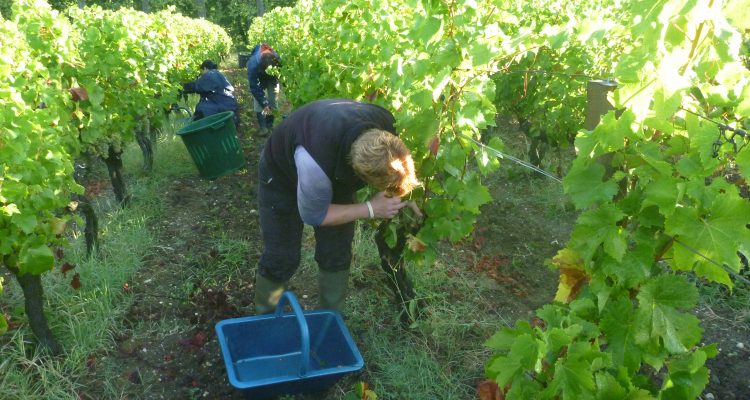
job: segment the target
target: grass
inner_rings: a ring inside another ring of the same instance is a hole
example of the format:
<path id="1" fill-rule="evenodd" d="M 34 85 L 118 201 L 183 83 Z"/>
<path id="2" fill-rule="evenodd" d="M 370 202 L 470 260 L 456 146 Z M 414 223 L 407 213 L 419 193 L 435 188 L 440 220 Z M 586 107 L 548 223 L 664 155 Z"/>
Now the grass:
<path id="1" fill-rule="evenodd" d="M 244 275 L 247 267 L 247 261 L 250 250 L 250 244 L 248 241 L 229 237 L 222 232 L 217 238 L 208 238 L 206 246 L 212 249 L 216 252 L 215 260 L 210 262 L 196 261 L 202 266 L 187 272 L 188 276 L 181 280 L 184 282 L 196 282 L 205 287 L 222 287 L 235 279 Z M 213 231 L 221 231 L 219 228 Z"/>
<path id="2" fill-rule="evenodd" d="M 159 189 L 169 179 L 192 172 L 192 166 L 183 145 L 172 135 L 160 141 L 153 173 L 147 180 L 132 175 L 128 177 L 128 188 L 134 200 L 128 208 L 122 209 L 109 197 L 100 198 L 95 205 L 100 221 L 100 251 L 87 260 L 84 256 L 85 250 L 81 226 L 74 226 L 64 260 L 77 266 L 72 273 L 79 273 L 82 286 L 78 291 L 70 286 L 71 274 L 64 276 L 57 269 L 43 275 L 46 303 L 45 308 L 51 328 L 65 348 L 63 357 L 42 357 L 34 348 L 32 335 L 24 323 L 22 310 L 23 300 L 22 293 L 14 280 L 6 279 L 6 291 L 0 300 L 12 311 L 13 316 L 22 326 L 0 338 L 0 398 L 6 400 L 19 399 L 77 399 L 83 378 L 87 373 L 87 361 L 90 355 L 101 349 L 111 347 L 113 342 L 113 333 L 117 331 L 132 300 L 122 287 L 142 265 L 142 261 L 151 250 L 153 235 L 147 226 L 150 221 L 163 217 Z M 142 161 L 139 150 L 135 147 L 124 154 L 125 171 L 140 171 Z M 125 394 L 113 389 L 107 391 L 108 378 L 102 383 L 109 398 L 126 398 Z"/>
<path id="3" fill-rule="evenodd" d="M 697 283 L 701 297 L 701 306 L 712 309 L 714 308 L 726 311 L 726 314 L 733 316 L 729 323 L 735 326 L 750 329 L 750 286 L 738 280 L 735 283 L 735 287 L 731 290 L 722 284 L 716 283 L 704 282 L 699 280 Z"/>
<path id="4" fill-rule="evenodd" d="M 456 270 L 452 266 L 460 262 L 449 257 L 431 268 L 417 268 L 407 265 L 413 278 L 418 297 L 427 300 L 428 304 L 423 316 L 410 329 L 402 328 L 385 285 L 378 282 L 386 279 L 377 263 L 378 257 L 371 230 L 358 229 L 354 245 L 355 260 L 352 270 L 352 287 L 365 286 L 366 290 L 356 291 L 348 298 L 347 322 L 367 363 L 364 377 L 377 393 L 379 399 L 473 399 L 476 383 L 483 375 L 484 364 L 490 353 L 480 345 L 496 331 L 511 322 L 498 313 L 484 312 L 490 299 L 486 296 L 488 289 L 481 276 Z"/>

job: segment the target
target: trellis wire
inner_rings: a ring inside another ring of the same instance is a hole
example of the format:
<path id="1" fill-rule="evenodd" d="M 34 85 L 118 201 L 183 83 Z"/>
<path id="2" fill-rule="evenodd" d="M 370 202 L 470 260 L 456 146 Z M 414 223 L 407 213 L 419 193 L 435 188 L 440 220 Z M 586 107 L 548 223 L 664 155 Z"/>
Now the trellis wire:
<path id="1" fill-rule="evenodd" d="M 561 179 L 546 171 L 529 163 L 504 153 L 492 147 L 480 142 L 469 136 L 462 133 L 457 133 L 457 135 L 471 141 L 482 148 L 491 152 L 502 158 L 506 158 L 520 165 L 550 178 L 559 183 L 563 183 Z M 691 252 L 719 267 L 737 279 L 750 286 L 750 280 L 735 272 L 724 265 L 699 252 L 678 240 L 674 237 L 662 232 L 661 233 L 668 237 L 676 243 Z"/>
<path id="2" fill-rule="evenodd" d="M 550 178 L 560 183 L 562 183 L 561 179 L 551 173 L 544 170 L 527 162 L 514 157 L 504 153 L 498 150 L 478 141 L 471 137 L 462 133 L 455 133 L 460 136 L 493 153 L 502 158 L 505 158 L 518 164 Z"/>

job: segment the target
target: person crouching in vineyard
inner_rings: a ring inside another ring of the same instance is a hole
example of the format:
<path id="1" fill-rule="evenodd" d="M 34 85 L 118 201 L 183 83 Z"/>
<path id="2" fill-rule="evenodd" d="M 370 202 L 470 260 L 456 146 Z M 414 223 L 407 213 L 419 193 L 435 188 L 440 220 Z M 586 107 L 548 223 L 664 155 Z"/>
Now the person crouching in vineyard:
<path id="1" fill-rule="evenodd" d="M 201 75 L 196 80 L 183 85 L 183 94 L 195 93 L 199 94 L 200 99 L 196 107 L 193 119 L 198 120 L 208 116 L 227 111 L 234 111 L 234 122 L 237 129 L 239 129 L 239 121 L 238 104 L 234 95 L 234 88 L 223 74 L 219 72 L 217 64 L 210 60 L 205 60 L 201 65 Z"/>
<path id="2" fill-rule="evenodd" d="M 278 125 L 266 142 L 259 163 L 259 183 L 258 196 L 261 231 L 264 247 L 256 274 L 255 305 L 258 314 L 271 312 L 300 263 L 303 224 L 313 225 L 315 235 L 315 259 L 318 265 L 319 308 L 341 310 L 347 295 L 353 236 L 357 219 L 391 219 L 406 205 L 418 216 L 422 215 L 415 202 L 400 199 L 418 185 L 410 152 L 395 132 L 393 115 L 382 107 L 346 99 L 327 99 L 313 102 L 298 109 Z M 367 184 L 380 191 L 364 203 L 355 203 L 355 193 Z"/>
<path id="3" fill-rule="evenodd" d="M 267 44 L 263 43 L 254 47 L 249 57 L 247 65 L 248 79 L 251 93 L 253 97 L 254 111 L 257 117 L 259 125 L 258 136 L 264 137 L 268 135 L 273 128 L 274 116 L 272 111 L 277 109 L 277 97 L 279 90 L 279 82 L 277 77 L 271 74 L 267 73 L 269 67 L 280 67 L 281 63 L 279 55 Z"/>

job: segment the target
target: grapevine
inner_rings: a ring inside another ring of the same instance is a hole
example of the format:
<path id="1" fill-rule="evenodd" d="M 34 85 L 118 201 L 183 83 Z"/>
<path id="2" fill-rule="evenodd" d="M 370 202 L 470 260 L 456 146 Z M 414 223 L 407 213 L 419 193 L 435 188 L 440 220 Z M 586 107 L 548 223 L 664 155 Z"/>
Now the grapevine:
<path id="1" fill-rule="evenodd" d="M 737 252 L 750 253 L 746 223 L 750 216 L 750 203 L 740 197 L 738 182 L 725 179 L 727 171 L 749 172 L 746 136 L 714 144 L 721 131 L 711 117 L 730 127 L 739 129 L 750 114 L 748 70 L 741 64 L 739 22 L 726 20 L 727 11 L 711 1 L 690 2 L 674 0 L 662 2 L 626 2 L 614 8 L 605 3 L 579 4 L 591 20 L 622 21 L 610 31 L 581 36 L 586 27 L 538 2 L 525 6 L 524 22 L 501 2 L 411 1 L 380 3 L 302 1 L 295 7 L 272 11 L 249 30 L 251 39 L 273 43 L 282 55 L 289 55 L 281 74 L 291 98 L 297 105 L 322 97 L 346 97 L 375 102 L 395 111 L 399 131 L 411 149 L 425 186 L 414 194 L 427 217 L 404 251 L 409 259 L 429 265 L 434 260 L 436 243 L 444 238 L 456 241 L 471 232 L 479 207 L 490 199 L 480 177 L 497 167 L 497 160 L 476 142 L 484 128 L 493 124 L 496 106 L 507 107 L 519 93 L 511 87 L 496 88 L 494 82 L 519 82 L 514 69 L 532 70 L 543 57 L 545 71 L 596 77 L 611 76 L 619 83 L 612 97 L 616 110 L 607 114 L 593 131 L 580 130 L 581 118 L 563 121 L 568 124 L 552 142 L 562 145 L 575 139 L 576 158 L 563 182 L 567 194 L 581 212 L 569 243 L 551 262 L 560 269 L 560 286 L 555 301 L 539 310 L 533 324 L 520 320 L 513 329 L 505 328 L 486 343 L 497 352 L 487 364 L 487 372 L 507 398 L 696 398 L 709 380 L 705 360 L 716 355 L 716 347 L 699 345 L 702 333 L 697 318 L 689 313 L 699 298 L 689 275 L 730 286 L 741 265 Z M 542 100 L 546 95 L 538 91 L 563 82 L 547 75 L 532 77 L 538 110 L 551 112 L 551 120 L 583 110 L 580 89 L 559 106 Z M 552 122 L 532 113 L 530 120 L 542 129 Z M 397 245 L 399 229 L 385 228 L 393 233 L 385 240 Z M 594 37 L 602 46 L 587 49 Z M 493 141 L 490 146 L 502 150 L 502 142 Z"/>
<path id="2" fill-rule="evenodd" d="M 23 288 L 29 325 L 42 346 L 54 354 L 62 350 L 49 328 L 43 310 L 43 292 L 40 275 L 54 268 L 55 259 L 51 246 L 62 246 L 66 220 L 61 212 L 83 193 L 83 188 L 74 181 L 73 160 L 85 154 L 103 156 L 109 160 L 135 139 L 133 132 L 142 121 L 161 121 L 163 108 L 175 100 L 181 80 L 205 58 L 218 58 L 229 51 L 231 44 L 225 32 L 208 22 L 200 21 L 190 28 L 189 20 L 168 10 L 153 16 L 131 10 L 107 11 L 94 7 L 83 10 L 70 9 L 67 17 L 52 10 L 44 0 L 20 0 L 14 4 L 12 21 L 0 20 L 3 32 L 0 89 L 0 157 L 2 161 L 0 183 L 0 263 L 11 271 Z M 7 320 L 0 314 L 0 331 L 7 330 Z M 211 44 L 195 45 L 206 37 L 215 39 Z M 80 287 L 80 282 L 73 282 L 74 288 Z"/>

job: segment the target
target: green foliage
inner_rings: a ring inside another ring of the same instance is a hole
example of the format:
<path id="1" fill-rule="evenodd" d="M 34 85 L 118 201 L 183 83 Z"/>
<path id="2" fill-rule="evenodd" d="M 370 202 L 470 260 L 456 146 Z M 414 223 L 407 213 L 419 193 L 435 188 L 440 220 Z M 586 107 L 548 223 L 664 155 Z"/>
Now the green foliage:
<path id="1" fill-rule="evenodd" d="M 94 6 L 81 10 L 73 8 L 68 11 L 76 29 L 83 33 L 78 47 L 84 64 L 71 73 L 75 82 L 88 92 L 88 100 L 80 103 L 80 137 L 92 153 L 106 155 L 109 148 L 121 149 L 123 144 L 133 141 L 134 129 L 142 119 L 151 119 L 153 123 L 161 122 L 161 110 L 176 101 L 179 88 L 197 74 L 198 66 L 205 59 L 219 59 L 231 50 L 231 42 L 226 34 L 216 26 L 204 20 L 192 20 L 170 11 L 148 14 L 128 9 L 109 11 Z"/>
<path id="2" fill-rule="evenodd" d="M 0 155 L 0 167 L 0 263 L 15 273 L 40 275 L 54 267 L 55 258 L 49 246 L 60 243 L 66 221 L 56 216 L 69 204 L 74 193 L 82 193 L 83 189 L 73 180 L 73 159 L 83 152 L 101 155 L 110 147 L 120 148 L 133 139 L 135 124 L 146 119 L 162 119 L 162 108 L 176 100 L 178 87 L 192 75 L 201 61 L 207 58 L 219 59 L 231 49 L 231 42 L 225 32 L 211 23 L 191 20 L 169 11 L 151 15 L 127 9 L 108 11 L 95 7 L 84 10 L 71 9 L 67 18 L 51 8 L 44 0 L 18 0 L 13 5 L 11 21 L 0 20 Z M 6 330 L 7 324 L 3 317 L 0 330 Z"/>
<path id="3" fill-rule="evenodd" d="M 507 16 L 499 27 L 514 38 L 506 44 L 510 54 L 503 62 L 494 77 L 497 92 L 495 101 L 499 111 L 518 120 L 520 128 L 529 139 L 529 158 L 532 163 L 540 166 L 547 150 L 557 147 L 570 147 L 583 121 L 586 102 L 586 80 L 612 78 L 613 65 L 610 55 L 621 50 L 623 43 L 623 26 L 620 22 L 626 8 L 621 3 L 608 0 L 594 1 L 578 1 L 565 3 L 554 0 L 538 0 L 521 2 L 508 2 L 503 5 L 503 11 Z"/>
<path id="4" fill-rule="evenodd" d="M 740 272 L 739 251 L 748 254 L 750 236 L 745 225 L 750 218 L 750 204 L 739 196 L 737 181 L 728 179 L 749 150 L 723 141 L 717 125 L 696 116 L 721 117 L 731 126 L 741 127 L 750 114 L 742 106 L 742 94 L 750 83 L 750 73 L 739 65 L 739 35 L 711 3 L 674 0 L 660 3 L 633 2 L 629 16 L 631 44 L 620 58 L 614 58 L 619 85 L 612 98 L 620 115 L 610 112 L 593 132 L 582 131 L 575 142 L 578 155 L 564 181 L 566 192 L 582 212 L 565 251 L 581 256 L 589 283 L 572 303 L 548 305 L 536 314 L 544 323 L 522 330 L 505 330 L 487 344 L 499 350 L 487 370 L 500 384 L 509 384 L 508 398 L 696 398 L 709 381 L 705 361 L 717 354 L 713 347 L 699 347 L 702 332 L 697 318 L 688 312 L 697 302 L 696 286 L 675 271 L 690 271 L 707 280 L 733 285 L 728 271 Z M 533 366 L 509 377 L 505 371 L 520 366 L 513 358 L 513 346 L 528 343 L 530 336 L 543 345 Z M 697 252 L 724 266 L 720 267 L 696 253 Z"/>
<path id="5" fill-rule="evenodd" d="M 377 400 L 378 398 L 376 392 L 368 388 L 367 383 L 360 381 L 354 385 L 354 390 L 346 394 L 343 400 Z"/>
<path id="6" fill-rule="evenodd" d="M 295 7 L 274 9 L 252 26 L 248 34 L 251 42 L 269 42 L 285 60 L 280 74 L 289 99 L 296 106 L 325 97 L 344 97 L 377 103 L 394 112 L 400 135 L 411 150 L 419 175 L 425 177 L 423 187 L 411 194 L 428 216 L 416 239 L 428 245 L 408 254 L 412 260 L 429 263 L 436 257 L 434 244 L 445 236 L 456 242 L 471 232 L 480 206 L 491 199 L 481 181 L 482 174 L 490 172 L 499 164 L 470 138 L 479 139 L 483 130 L 494 123 L 494 83 L 486 71 L 494 69 L 502 52 L 501 41 L 503 34 L 496 23 L 487 23 L 497 16 L 497 6 L 491 1 L 422 2 L 418 1 L 375 2 L 364 1 L 330 2 L 306 0 L 298 2 Z M 400 223 L 408 224 L 404 217 Z"/>
<path id="7" fill-rule="evenodd" d="M 68 204 L 70 194 L 82 190 L 72 179 L 72 159 L 65 149 L 66 140 L 73 134 L 70 125 L 65 123 L 67 111 L 51 101 L 60 95 L 60 84 L 45 66 L 33 58 L 34 50 L 14 22 L 0 21 L 0 111 L 0 159 L 4 160 L 0 166 L 0 263 L 15 269 L 21 274 L 30 273 L 39 274 L 52 268 L 54 264 L 47 244 L 54 240 L 56 232 L 54 212 Z"/>
<path id="8" fill-rule="evenodd" d="M 701 330 L 697 319 L 689 313 L 697 298 L 695 287 L 678 271 L 691 271 L 704 279 L 731 285 L 729 271 L 739 272 L 740 264 L 736 252 L 750 253 L 747 228 L 750 207 L 737 190 L 743 180 L 729 180 L 727 176 L 748 171 L 746 138 L 732 137 L 694 114 L 720 120 L 731 127 L 743 127 L 749 116 L 747 98 L 750 77 L 740 58 L 741 36 L 714 2 L 678 0 L 659 2 L 582 2 L 562 8 L 557 2 L 541 1 L 510 5 L 503 2 L 479 1 L 322 2 L 306 0 L 292 8 L 276 9 L 250 28 L 251 42 L 269 41 L 286 60 L 280 74 L 295 105 L 326 97 L 348 97 L 377 103 L 395 111 L 400 134 L 411 149 L 425 186 L 413 194 L 428 217 L 415 239 L 410 258 L 428 264 L 434 257 L 434 243 L 443 238 L 458 240 L 471 231 L 479 206 L 489 200 L 480 177 L 497 165 L 471 139 L 494 121 L 495 104 L 531 124 L 528 132 L 558 146 L 575 141 L 577 156 L 563 185 L 581 214 L 565 251 L 569 259 L 580 259 L 580 290 L 563 297 L 570 303 L 555 303 L 539 309 L 534 325 L 521 321 L 512 329 L 504 329 L 486 343 L 497 352 L 487 364 L 487 375 L 498 382 L 508 399 L 633 399 L 697 397 L 707 382 L 706 360 L 716 354 L 712 347 L 700 347 Z M 609 112 L 594 131 L 579 131 L 584 103 L 582 85 L 570 76 L 615 77 L 619 86 L 611 97 L 618 112 Z M 544 74 L 516 73 L 541 68 Z M 694 253 L 706 255 L 723 268 Z"/>
<path id="9" fill-rule="evenodd" d="M 11 9 L 13 1 L 11 0 L 0 0 L 0 18 L 9 19 L 11 16 Z"/>
<path id="10" fill-rule="evenodd" d="M 2 335 L 6 332 L 8 328 L 8 324 L 5 315 L 0 314 L 0 335 Z M 2 277 L 0 277 L 0 295 L 2 295 L 3 291 L 3 281 L 4 281 Z"/>
<path id="11" fill-rule="evenodd" d="M 253 44 L 247 42 L 247 30 L 258 13 L 256 2 L 251 0 L 205 0 L 205 19 L 223 28 L 239 48 L 244 49 Z M 117 10 L 121 8 L 130 8 L 146 12 L 156 13 L 170 9 L 191 18 L 197 18 L 201 17 L 197 1 L 193 0 L 85 0 L 85 6 L 98 6 L 107 10 Z M 79 0 L 51 0 L 50 3 L 54 9 L 61 11 L 78 6 Z M 265 0 L 266 11 L 278 7 L 286 7 L 294 4 L 296 0 Z M 3 1 L 9 0 L 0 0 L 0 11 L 2 11 Z"/>

